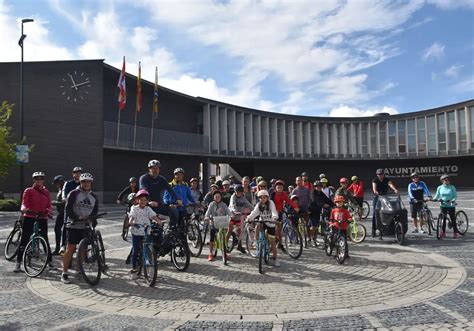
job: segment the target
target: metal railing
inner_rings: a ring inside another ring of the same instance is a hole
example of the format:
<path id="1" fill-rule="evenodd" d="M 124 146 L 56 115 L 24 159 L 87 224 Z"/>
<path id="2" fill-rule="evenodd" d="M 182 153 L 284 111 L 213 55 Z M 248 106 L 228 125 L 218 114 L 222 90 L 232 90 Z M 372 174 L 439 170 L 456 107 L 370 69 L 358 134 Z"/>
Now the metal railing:
<path id="1" fill-rule="evenodd" d="M 134 125 L 120 124 L 119 137 L 117 142 L 117 123 L 113 122 L 104 121 L 104 147 L 114 147 L 142 150 L 149 150 L 167 152 L 201 154 L 209 154 L 209 137 L 204 135 L 180 132 L 157 129 L 153 129 L 153 136 L 151 128 L 137 126 L 135 140 L 134 137 Z"/>

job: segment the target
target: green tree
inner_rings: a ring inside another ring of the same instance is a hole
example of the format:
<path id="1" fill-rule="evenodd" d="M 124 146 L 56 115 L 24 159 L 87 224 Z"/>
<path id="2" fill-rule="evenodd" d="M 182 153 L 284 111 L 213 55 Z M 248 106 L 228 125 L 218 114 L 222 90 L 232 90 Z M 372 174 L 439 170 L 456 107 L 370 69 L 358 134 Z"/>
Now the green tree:
<path id="1" fill-rule="evenodd" d="M 16 156 L 15 153 L 15 145 L 8 142 L 11 135 L 11 127 L 8 126 L 7 123 L 12 113 L 13 108 L 14 104 L 9 104 L 4 100 L 0 106 L 0 178 L 5 177 L 10 166 L 15 163 Z"/>

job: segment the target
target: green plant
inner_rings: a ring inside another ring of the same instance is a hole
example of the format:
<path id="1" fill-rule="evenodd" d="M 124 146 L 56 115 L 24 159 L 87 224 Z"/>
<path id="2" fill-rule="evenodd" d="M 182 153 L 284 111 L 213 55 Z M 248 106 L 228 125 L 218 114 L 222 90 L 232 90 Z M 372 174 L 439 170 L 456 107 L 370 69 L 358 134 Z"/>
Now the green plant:
<path id="1" fill-rule="evenodd" d="M 7 174 L 8 169 L 15 161 L 15 145 L 8 142 L 8 141 L 11 136 L 11 127 L 7 126 L 7 122 L 11 116 L 14 104 L 9 104 L 4 100 L 0 106 L 0 178 L 5 177 Z"/>
<path id="2" fill-rule="evenodd" d="M 20 201 L 15 199 L 6 199 L 4 200 L 0 200 L 0 211 L 19 211 L 20 209 Z"/>

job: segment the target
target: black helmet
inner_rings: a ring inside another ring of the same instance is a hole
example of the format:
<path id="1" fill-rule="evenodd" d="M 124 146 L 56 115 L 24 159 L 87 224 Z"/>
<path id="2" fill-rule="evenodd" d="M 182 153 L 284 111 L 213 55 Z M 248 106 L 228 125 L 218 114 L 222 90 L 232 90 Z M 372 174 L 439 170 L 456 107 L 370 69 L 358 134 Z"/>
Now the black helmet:
<path id="1" fill-rule="evenodd" d="M 242 192 L 244 191 L 243 186 L 239 184 L 240 185 L 236 185 L 235 188 L 235 192 Z"/>
<path id="2" fill-rule="evenodd" d="M 376 170 L 376 174 L 379 175 L 385 175 L 385 170 L 381 168 L 380 168 Z"/>
<path id="3" fill-rule="evenodd" d="M 137 178 L 135 177 L 130 177 L 129 179 L 129 183 L 136 182 L 137 182 Z"/>
<path id="4" fill-rule="evenodd" d="M 77 166 L 73 168 L 73 172 L 81 172 L 82 173 L 83 172 L 83 168 L 79 166 Z"/>
<path id="5" fill-rule="evenodd" d="M 319 180 L 315 180 L 317 181 L 313 181 L 315 182 L 313 183 L 315 187 L 320 186 L 322 186 L 321 182 Z"/>
<path id="6" fill-rule="evenodd" d="M 54 177 L 53 180 L 53 184 L 60 183 L 58 182 L 62 182 L 64 181 L 64 177 L 62 175 L 58 175 Z"/>

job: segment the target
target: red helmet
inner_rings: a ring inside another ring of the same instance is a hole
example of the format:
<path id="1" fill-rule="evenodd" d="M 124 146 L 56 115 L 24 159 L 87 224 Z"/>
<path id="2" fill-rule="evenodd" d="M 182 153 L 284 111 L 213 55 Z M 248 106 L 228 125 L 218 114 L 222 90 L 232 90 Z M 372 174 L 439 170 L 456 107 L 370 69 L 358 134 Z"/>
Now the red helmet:
<path id="1" fill-rule="evenodd" d="M 275 186 L 281 185 L 284 186 L 285 184 L 283 180 L 278 180 L 275 182 Z"/>
<path id="2" fill-rule="evenodd" d="M 136 193 L 135 198 L 140 198 L 142 196 L 146 196 L 148 199 L 149 195 L 149 192 L 147 190 L 143 189 L 140 190 Z"/>
<path id="3" fill-rule="evenodd" d="M 335 204 L 337 202 L 345 202 L 345 200 L 344 196 L 340 195 L 336 195 L 334 199 Z"/>
<path id="4" fill-rule="evenodd" d="M 343 183 L 347 183 L 350 181 L 346 178 L 345 177 L 341 178 L 339 182 L 342 184 Z"/>

